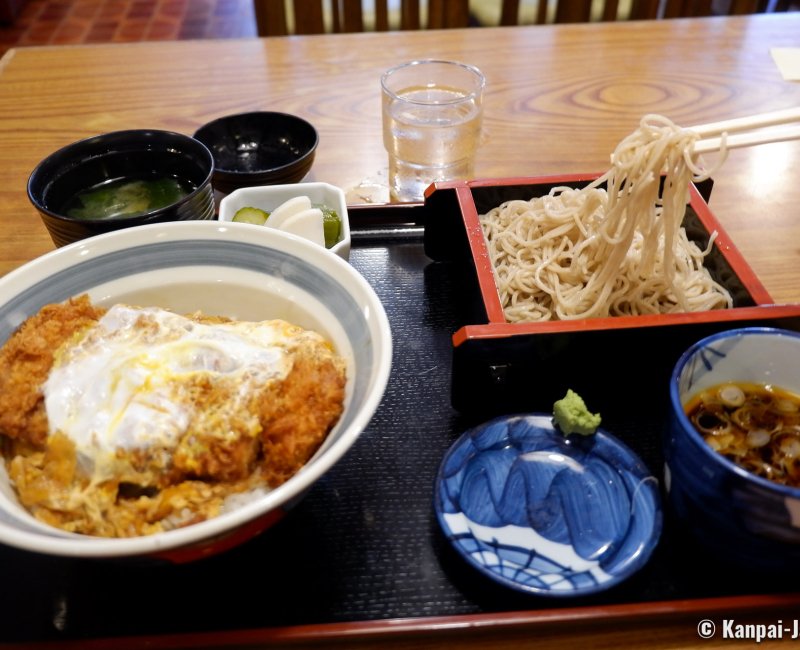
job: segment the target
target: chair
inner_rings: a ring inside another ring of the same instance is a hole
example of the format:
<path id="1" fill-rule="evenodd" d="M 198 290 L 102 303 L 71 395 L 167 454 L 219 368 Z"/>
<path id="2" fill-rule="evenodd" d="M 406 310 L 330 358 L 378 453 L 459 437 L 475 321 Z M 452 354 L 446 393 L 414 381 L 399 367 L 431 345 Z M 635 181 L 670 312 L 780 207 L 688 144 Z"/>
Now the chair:
<path id="1" fill-rule="evenodd" d="M 588 22 L 592 20 L 612 21 L 620 19 L 649 19 L 757 13 L 767 11 L 769 4 L 767 0 L 732 0 L 717 2 L 710 0 L 631 0 L 624 9 L 624 16 L 620 16 L 620 0 L 548 0 L 540 0 L 534 3 L 536 7 L 535 22 L 540 25 L 550 21 L 549 3 L 554 3 L 556 8 L 551 22 L 563 23 Z M 515 25 L 520 23 L 520 0 L 502 0 L 500 19 L 500 25 Z"/>
<path id="2" fill-rule="evenodd" d="M 535 10 L 532 20 L 525 21 L 543 24 L 550 22 L 561 23 L 570 23 L 589 22 L 595 18 L 605 21 L 617 20 L 619 5 L 619 0 L 554 0 L 542 0 L 533 3 Z M 521 0 L 501 0 L 500 9 L 500 25 L 505 26 L 518 25 L 521 21 L 520 8 Z M 555 5 L 554 10 L 550 7 L 551 1 Z M 657 8 L 659 0 L 653 0 Z"/>
<path id="3" fill-rule="evenodd" d="M 650 19 L 755 13 L 767 11 L 786 11 L 787 0 L 395 0 L 391 5 L 399 3 L 399 29 L 407 30 L 448 28 L 495 24 L 509 26 L 529 22 L 543 24 L 548 22 L 571 23 L 633 19 Z M 394 28 L 390 19 L 390 0 L 253 0 L 259 35 L 288 35 L 293 24 L 295 34 L 359 32 L 369 28 L 378 31 L 387 31 Z M 375 8 L 373 19 L 368 27 L 364 11 L 365 4 Z M 427 21 L 423 25 L 421 4 L 427 4 Z M 525 21 L 521 20 L 521 6 L 526 4 Z M 287 6 L 292 9 L 292 20 L 287 13 Z"/>
<path id="4" fill-rule="evenodd" d="M 254 0 L 254 5 L 258 34 L 262 36 L 297 34 L 337 33 L 365 31 L 366 24 L 363 0 L 292 0 L 288 2 L 281 0 Z M 405 30 L 465 27 L 469 25 L 469 0 L 427 0 L 427 21 L 423 24 L 420 0 L 400 0 L 399 28 Z M 389 0 L 373 0 L 375 9 L 373 30 L 387 32 L 390 28 Z"/>
<path id="5" fill-rule="evenodd" d="M 711 0 L 667 0 L 664 7 L 663 18 L 681 17 L 704 16 L 719 14 L 735 15 L 757 13 L 765 11 L 759 0 L 731 0 L 724 9 L 720 4 L 715 5 Z"/>

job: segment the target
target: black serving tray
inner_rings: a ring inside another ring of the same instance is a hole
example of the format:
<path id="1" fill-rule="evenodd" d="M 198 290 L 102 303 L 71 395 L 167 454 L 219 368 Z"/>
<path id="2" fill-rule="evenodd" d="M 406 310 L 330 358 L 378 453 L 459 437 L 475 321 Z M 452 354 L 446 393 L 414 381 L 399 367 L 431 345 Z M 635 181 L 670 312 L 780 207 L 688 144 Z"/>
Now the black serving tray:
<path id="1" fill-rule="evenodd" d="M 367 278 L 387 307 L 394 338 L 393 369 L 386 394 L 373 420 L 349 452 L 280 523 L 260 536 L 224 554 L 187 564 L 158 563 L 151 560 L 114 561 L 48 557 L 0 546 L 0 646 L 17 647 L 24 642 L 48 648 L 61 642 L 68 647 L 120 647 L 108 639 L 157 637 L 248 630 L 269 630 L 408 619 L 417 621 L 502 616 L 510 612 L 551 612 L 576 607 L 588 617 L 604 615 L 609 606 L 624 605 L 645 613 L 663 609 L 664 602 L 698 602 L 719 597 L 746 599 L 757 593 L 791 599 L 791 582 L 772 580 L 718 564 L 714 557 L 702 554 L 668 516 L 661 542 L 649 564 L 629 581 L 606 592 L 576 600 L 550 599 L 511 592 L 480 576 L 455 553 L 438 528 L 432 505 L 434 475 L 446 450 L 465 429 L 482 421 L 483 414 L 462 414 L 451 406 L 452 334 L 462 323 L 453 298 L 462 282 L 462 268 L 453 262 L 433 262 L 423 251 L 421 224 L 426 220 L 426 206 L 352 209 L 354 239 L 350 262 Z M 661 477 L 661 394 L 654 394 L 650 403 L 606 409 L 603 425 L 638 451 L 655 475 Z M 638 365 L 637 372 L 648 374 L 648 366 Z"/>

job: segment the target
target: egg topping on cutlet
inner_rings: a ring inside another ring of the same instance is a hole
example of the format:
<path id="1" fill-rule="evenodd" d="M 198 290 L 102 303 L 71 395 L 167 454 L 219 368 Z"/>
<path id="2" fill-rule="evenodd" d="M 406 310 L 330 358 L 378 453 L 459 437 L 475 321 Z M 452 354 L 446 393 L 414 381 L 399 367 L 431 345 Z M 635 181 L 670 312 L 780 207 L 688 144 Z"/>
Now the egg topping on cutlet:
<path id="1" fill-rule="evenodd" d="M 71 439 L 80 458 L 93 464 L 94 481 L 120 474 L 121 465 L 141 455 L 137 468 L 155 470 L 180 448 L 184 470 L 191 469 L 192 461 L 208 450 L 208 440 L 230 441 L 243 437 L 253 439 L 261 430 L 258 414 L 249 405 L 251 398 L 271 382 L 283 380 L 291 368 L 291 358 L 286 349 L 287 342 L 304 331 L 283 321 L 243 322 L 201 322 L 161 309 L 115 305 L 93 326 L 82 332 L 56 353 L 53 367 L 43 387 L 46 412 L 51 431 L 58 431 Z M 192 432 L 202 432 L 202 436 L 185 437 Z"/>

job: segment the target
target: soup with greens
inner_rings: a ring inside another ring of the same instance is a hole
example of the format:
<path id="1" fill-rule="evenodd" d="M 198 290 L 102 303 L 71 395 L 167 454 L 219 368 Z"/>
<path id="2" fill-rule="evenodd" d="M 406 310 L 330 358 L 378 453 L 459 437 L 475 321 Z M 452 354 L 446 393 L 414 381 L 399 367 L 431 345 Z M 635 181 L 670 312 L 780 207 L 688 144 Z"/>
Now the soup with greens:
<path id="1" fill-rule="evenodd" d="M 71 218 L 90 220 L 97 220 L 137 216 L 169 206 L 192 192 L 196 188 L 178 179 L 166 177 L 132 179 L 126 178 L 103 182 L 78 193 L 67 202 L 63 212 Z"/>

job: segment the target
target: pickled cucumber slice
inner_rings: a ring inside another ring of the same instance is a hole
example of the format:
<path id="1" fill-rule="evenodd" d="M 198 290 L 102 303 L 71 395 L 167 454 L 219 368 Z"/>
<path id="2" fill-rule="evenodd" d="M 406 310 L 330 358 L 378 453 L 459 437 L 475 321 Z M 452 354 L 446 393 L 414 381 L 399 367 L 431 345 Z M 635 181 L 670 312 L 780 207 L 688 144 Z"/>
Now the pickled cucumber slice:
<path id="1" fill-rule="evenodd" d="M 233 222 L 248 223 L 258 225 L 263 225 L 266 221 L 269 215 L 266 211 L 252 207 L 244 207 L 237 210 L 232 219 Z"/>
<path id="2" fill-rule="evenodd" d="M 325 247 L 330 248 L 338 242 L 341 236 L 342 223 L 337 211 L 325 205 L 319 205 L 318 208 L 322 211 Z"/>

